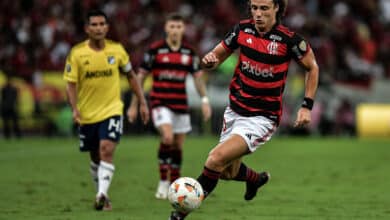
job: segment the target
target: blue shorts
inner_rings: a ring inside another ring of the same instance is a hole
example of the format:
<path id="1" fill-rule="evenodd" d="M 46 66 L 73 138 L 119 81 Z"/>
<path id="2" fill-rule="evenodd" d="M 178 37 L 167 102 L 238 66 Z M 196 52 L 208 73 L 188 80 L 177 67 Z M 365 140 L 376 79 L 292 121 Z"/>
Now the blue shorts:
<path id="1" fill-rule="evenodd" d="M 90 124 L 86 124 L 79 127 L 80 151 L 84 152 L 89 151 L 94 151 L 99 149 L 100 141 L 103 140 L 110 140 L 118 143 L 122 134 L 123 126 L 123 120 L 122 116 L 113 116 L 101 121 L 96 123 Z"/>

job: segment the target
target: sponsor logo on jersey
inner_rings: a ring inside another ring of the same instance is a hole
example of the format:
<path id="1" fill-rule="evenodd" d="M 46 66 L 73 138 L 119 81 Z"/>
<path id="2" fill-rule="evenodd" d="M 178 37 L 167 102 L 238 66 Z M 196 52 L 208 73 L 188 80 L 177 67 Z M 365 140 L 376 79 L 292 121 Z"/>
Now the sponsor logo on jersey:
<path id="1" fill-rule="evenodd" d="M 160 54 L 164 54 L 169 52 L 169 49 L 165 48 L 162 48 L 158 50 L 157 53 Z"/>
<path id="2" fill-rule="evenodd" d="M 180 53 L 185 54 L 189 54 L 192 52 L 188 49 L 186 49 L 182 48 L 180 51 Z"/>
<path id="3" fill-rule="evenodd" d="M 268 78 L 268 77 L 272 78 L 274 77 L 273 72 L 273 68 L 271 67 L 267 69 L 263 69 L 259 68 L 257 64 L 256 65 L 252 65 L 249 61 L 245 61 L 241 63 L 242 72 L 243 71 L 244 71 L 256 76 L 261 77 Z"/>
<path id="4" fill-rule="evenodd" d="M 225 42 L 228 46 L 229 45 L 231 44 L 233 39 L 236 35 L 236 33 L 232 32 L 234 33 L 231 33 L 225 40 Z"/>
<path id="5" fill-rule="evenodd" d="M 282 37 L 274 34 L 271 34 L 269 38 L 272 40 L 278 41 L 282 41 Z"/>
<path id="6" fill-rule="evenodd" d="M 184 74 L 180 74 L 180 75 L 175 74 L 175 72 L 171 71 L 161 71 L 159 75 L 159 79 L 162 80 L 185 80 L 186 76 Z"/>
<path id="7" fill-rule="evenodd" d="M 253 34 L 254 36 L 255 32 L 253 29 L 249 28 L 245 28 L 244 31 L 246 33 Z"/>
<path id="8" fill-rule="evenodd" d="M 278 50 L 279 44 L 277 42 L 273 41 L 271 42 L 267 45 L 267 47 L 268 53 L 272 55 L 276 55 L 278 54 Z"/>
<path id="9" fill-rule="evenodd" d="M 112 65 L 113 64 L 115 64 L 115 57 L 113 56 L 108 56 L 107 59 L 108 63 Z"/>
<path id="10" fill-rule="evenodd" d="M 96 71 L 90 71 L 86 72 L 85 78 L 88 79 L 92 78 L 109 77 L 113 75 L 112 70 L 110 69 L 106 69 L 108 70 Z"/>
<path id="11" fill-rule="evenodd" d="M 249 44 L 252 44 L 253 43 L 252 38 L 249 38 L 245 41 Z"/>
<path id="12" fill-rule="evenodd" d="M 304 56 L 303 55 L 299 49 L 297 45 L 296 45 L 292 47 L 292 50 L 294 54 L 295 54 L 298 59 L 300 59 Z"/>
<path id="13" fill-rule="evenodd" d="M 307 45 L 305 41 L 303 39 L 299 44 L 298 48 L 299 46 L 299 48 L 302 52 L 306 52 L 307 50 Z"/>

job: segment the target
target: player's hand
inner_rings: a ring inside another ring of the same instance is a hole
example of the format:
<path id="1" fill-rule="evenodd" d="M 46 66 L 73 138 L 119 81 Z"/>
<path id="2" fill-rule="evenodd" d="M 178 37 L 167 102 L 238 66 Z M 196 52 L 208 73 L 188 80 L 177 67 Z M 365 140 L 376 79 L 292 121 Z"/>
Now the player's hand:
<path id="1" fill-rule="evenodd" d="M 73 121 L 78 124 L 80 125 L 81 123 L 81 115 L 78 109 L 73 109 L 72 113 Z"/>
<path id="2" fill-rule="evenodd" d="M 207 53 L 202 59 L 203 66 L 207 69 L 211 69 L 215 67 L 215 65 L 219 63 L 219 60 L 215 53 L 211 51 L 212 52 Z"/>
<path id="3" fill-rule="evenodd" d="M 212 114 L 212 110 L 209 103 L 202 103 L 202 107 L 201 107 L 202 109 L 203 119 L 205 122 L 209 120 Z"/>
<path id="4" fill-rule="evenodd" d="M 141 118 L 144 124 L 146 125 L 149 121 L 149 116 L 150 118 L 149 111 L 148 107 L 146 103 L 146 102 L 142 103 L 140 105 L 140 110 Z"/>
<path id="5" fill-rule="evenodd" d="M 294 127 L 304 127 L 310 123 L 311 121 L 311 111 L 309 109 L 301 107 L 298 112 L 297 114 L 297 118 L 294 124 Z"/>
<path id="6" fill-rule="evenodd" d="M 138 114 L 138 110 L 136 106 L 130 106 L 127 111 L 127 114 L 128 120 L 130 123 L 134 123 L 136 120 Z"/>

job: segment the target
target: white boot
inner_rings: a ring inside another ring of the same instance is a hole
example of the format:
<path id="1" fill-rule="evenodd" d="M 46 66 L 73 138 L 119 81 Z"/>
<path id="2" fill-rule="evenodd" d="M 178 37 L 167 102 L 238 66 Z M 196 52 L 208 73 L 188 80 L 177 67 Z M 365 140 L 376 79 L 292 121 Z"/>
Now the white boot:
<path id="1" fill-rule="evenodd" d="M 171 183 L 167 180 L 160 180 L 155 196 L 158 199 L 167 199 L 168 191 L 170 184 Z"/>

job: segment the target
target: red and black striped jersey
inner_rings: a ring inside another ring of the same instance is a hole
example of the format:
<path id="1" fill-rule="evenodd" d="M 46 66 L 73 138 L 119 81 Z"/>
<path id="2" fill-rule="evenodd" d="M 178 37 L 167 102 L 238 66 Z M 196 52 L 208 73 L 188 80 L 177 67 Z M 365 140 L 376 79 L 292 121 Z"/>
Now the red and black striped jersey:
<path id="1" fill-rule="evenodd" d="M 280 24 L 275 25 L 272 30 L 262 35 L 259 34 L 255 27 L 253 20 L 244 20 L 235 26 L 226 36 L 221 44 L 229 51 L 240 49 L 239 60 L 230 84 L 230 92 L 229 99 L 232 110 L 243 116 L 264 116 L 278 123 L 282 114 L 282 97 L 285 85 L 289 64 L 292 59 L 298 61 L 303 58 L 310 48 L 307 42 L 299 35 Z"/>
<path id="2" fill-rule="evenodd" d="M 153 43 L 145 54 L 143 63 L 141 65 L 142 68 L 153 74 L 153 83 L 150 95 L 150 99 L 152 107 L 165 106 L 178 113 L 184 113 L 188 112 L 188 104 L 185 83 L 186 78 L 188 74 L 196 74 L 199 70 L 199 58 L 195 52 L 191 47 L 184 43 L 181 46 L 177 51 L 173 51 L 164 40 Z"/>

